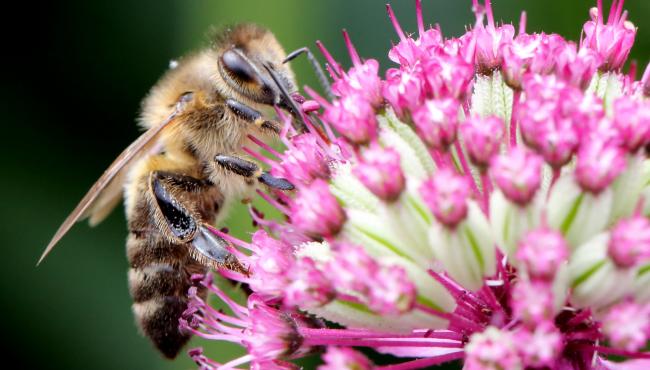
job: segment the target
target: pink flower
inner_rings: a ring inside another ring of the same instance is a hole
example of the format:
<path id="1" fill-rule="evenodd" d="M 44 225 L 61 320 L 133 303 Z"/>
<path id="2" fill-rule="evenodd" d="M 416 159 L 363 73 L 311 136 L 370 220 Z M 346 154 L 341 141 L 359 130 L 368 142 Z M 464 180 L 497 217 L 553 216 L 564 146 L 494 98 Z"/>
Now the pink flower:
<path id="1" fill-rule="evenodd" d="M 318 367 L 318 370 L 371 370 L 373 367 L 370 361 L 360 353 L 349 348 L 341 347 L 337 347 L 329 346 L 323 357 L 325 364 Z"/>
<path id="2" fill-rule="evenodd" d="M 577 162 L 575 170 L 576 179 L 579 185 L 585 190 L 597 194 L 609 186 L 614 179 L 624 170 L 626 164 L 623 150 L 615 144 L 610 143 L 603 138 L 596 138 L 581 145 L 577 155 Z"/>
<path id="3" fill-rule="evenodd" d="M 431 178 L 423 183 L 419 189 L 424 201 L 431 210 L 438 221 L 448 227 L 453 228 L 466 217 L 468 209 L 467 201 L 469 196 L 470 190 L 468 185 L 466 179 L 447 169 L 442 169 Z"/>
<path id="4" fill-rule="evenodd" d="M 492 116 L 485 118 L 475 116 L 464 123 L 460 125 L 460 131 L 464 142 L 471 143 L 471 145 L 466 145 L 466 149 L 470 158 L 473 163 L 481 168 L 486 168 L 493 156 L 497 154 L 504 134 L 504 124 L 500 117 Z"/>
<path id="5" fill-rule="evenodd" d="M 446 151 L 452 143 L 456 140 L 458 113 L 459 106 L 457 101 L 452 99 L 444 99 L 442 100 L 428 100 L 419 108 L 414 112 L 412 117 L 419 135 L 425 142 L 435 149 Z"/>
<path id="6" fill-rule="evenodd" d="M 556 275 L 561 265 L 567 261 L 569 256 L 569 248 L 567 243 L 559 232 L 550 229 L 542 228 L 527 233 L 519 244 L 516 256 L 531 277 L 535 279 L 541 279 L 547 281 L 551 281 Z"/>
<path id="7" fill-rule="evenodd" d="M 646 262 L 650 257 L 650 221 L 645 217 L 639 216 L 635 216 L 631 218 L 619 221 L 612 231 L 610 241 L 608 247 L 608 253 L 616 265 L 622 268 L 629 268 L 634 266 L 645 260 Z"/>
<path id="8" fill-rule="evenodd" d="M 313 259 L 308 257 L 304 257 L 297 260 L 292 269 L 284 272 L 288 275 L 288 281 L 283 293 L 283 303 L 288 306 L 304 307 L 310 307 L 321 306 L 329 302 L 335 298 L 335 291 L 330 280 L 325 275 L 316 265 Z"/>
<path id="9" fill-rule="evenodd" d="M 527 281 L 522 279 L 514 288 L 512 294 L 513 315 L 522 321 L 526 325 L 533 328 L 540 322 L 552 320 L 556 313 L 553 306 L 554 298 L 551 283 L 544 281 Z"/>
<path id="10" fill-rule="evenodd" d="M 517 204 L 524 205 L 531 201 L 541 184 L 541 173 L 543 161 L 541 157 L 522 147 L 515 147 L 507 153 L 493 158 L 490 168 L 490 172 L 495 182 L 503 192 L 506 197 Z"/>
<path id="11" fill-rule="evenodd" d="M 466 354 L 464 370 L 510 369 L 514 370 L 522 368 L 521 361 L 517 353 L 514 336 L 509 331 L 502 331 L 494 327 L 489 327 L 482 333 L 478 333 L 471 336 L 465 350 Z"/>
<path id="12" fill-rule="evenodd" d="M 257 252 L 250 259 L 250 268 L 253 277 L 249 283 L 252 289 L 262 294 L 269 296 L 273 296 L 281 294 L 288 282 L 287 272 L 292 270 L 295 263 L 291 248 L 292 247 L 270 237 L 265 231 L 260 230 L 255 233 L 252 238 L 253 245 L 257 248 Z"/>
<path id="13" fill-rule="evenodd" d="M 476 56 L 475 62 L 480 73 L 485 74 L 489 74 L 494 70 L 500 68 L 503 62 L 503 57 L 502 52 L 504 45 L 512 43 L 515 31 L 513 25 L 503 25 L 496 28 L 492 15 L 490 0 L 486 1 L 486 8 L 488 11 L 488 25 L 485 26 L 481 23 L 472 30 L 476 41 Z"/>
<path id="14" fill-rule="evenodd" d="M 598 1 L 598 7 L 590 9 L 590 14 L 591 20 L 586 22 L 583 28 L 584 36 L 581 42 L 581 46 L 589 48 L 597 52 L 605 63 L 601 68 L 606 71 L 615 70 L 619 70 L 626 61 L 635 38 L 636 32 L 636 27 L 630 22 L 626 20 L 627 13 L 623 11 L 624 0 L 614 0 L 612 6 L 609 16 L 606 23 L 604 23 L 604 13 L 602 7 L 602 1 Z"/>
<path id="15" fill-rule="evenodd" d="M 562 335 L 552 322 L 541 321 L 533 331 L 523 328 L 515 333 L 515 342 L 522 357 L 524 363 L 533 368 L 555 368 L 555 365 L 562 352 L 564 345 Z"/>
<path id="16" fill-rule="evenodd" d="M 400 156 L 395 150 L 382 148 L 378 145 L 374 145 L 364 151 L 361 157 L 361 161 L 353 168 L 353 174 L 374 194 L 378 197 L 389 202 L 397 199 L 404 188 L 405 184 L 405 179 L 401 169 L 400 160 Z"/>
<path id="17" fill-rule="evenodd" d="M 383 96 L 391 105 L 398 116 L 403 117 L 407 114 L 421 105 L 424 100 L 423 82 L 418 69 L 402 70 L 391 68 L 386 72 L 386 81 L 383 87 Z"/>
<path id="18" fill-rule="evenodd" d="M 375 59 L 370 59 L 351 68 L 344 77 L 335 82 L 332 86 L 332 90 L 339 96 L 345 96 L 358 94 L 372 105 L 376 106 L 380 105 L 383 99 L 381 95 L 382 82 L 378 75 L 379 64 Z"/>
<path id="19" fill-rule="evenodd" d="M 371 102 L 367 100 L 361 94 L 350 94 L 342 97 L 338 100 L 334 101 L 331 105 L 326 107 L 323 118 L 343 135 L 347 139 L 351 142 L 357 144 L 364 144 L 369 142 L 376 137 L 376 121 L 375 112 Z"/>
<path id="20" fill-rule="evenodd" d="M 267 305 L 255 295 L 251 295 L 248 300 L 248 318 L 250 321 L 246 335 L 243 340 L 249 352 L 257 361 L 266 360 L 271 360 L 292 354 L 300 348 L 302 339 L 297 330 L 297 324 L 293 318 L 274 308 Z"/>
<path id="21" fill-rule="evenodd" d="M 292 224 L 307 234 L 314 236 L 329 236 L 337 234 L 345 221 L 345 214 L 335 198 L 330 192 L 327 184 L 324 180 L 317 179 L 309 185 L 301 190 L 298 195 L 291 204 L 290 215 Z"/>
<path id="22" fill-rule="evenodd" d="M 504 57 L 502 69 L 506 82 L 512 87 L 516 89 L 521 88 L 523 75 L 527 73 L 546 74 L 552 72 L 555 66 L 557 53 L 565 47 L 567 43 L 561 36 L 555 34 L 547 35 L 542 33 L 540 34 L 521 34 L 516 37 L 512 43 L 504 44 L 502 52 Z"/>
<path id="23" fill-rule="evenodd" d="M 519 108 L 518 112 L 522 137 L 529 146 L 539 152 L 550 165 L 556 168 L 560 167 L 567 163 L 579 145 L 579 126 L 584 124 L 575 119 L 575 113 L 583 95 L 577 90 L 567 85 L 562 81 L 553 76 L 543 77 L 535 75 L 524 80 L 524 89 L 527 95 L 526 100 Z"/>
<path id="24" fill-rule="evenodd" d="M 609 340 L 612 346 L 631 352 L 638 351 L 646 345 L 650 331 L 650 306 L 637 304 L 632 302 L 623 302 L 610 309 L 603 320 L 603 331 L 605 335 Z"/>
<path id="25" fill-rule="evenodd" d="M 572 42 L 566 43 L 563 48 L 556 53 L 556 65 L 555 70 L 556 74 L 569 84 L 580 89 L 585 90 L 588 86 L 591 80 L 598 68 L 602 63 L 601 57 L 594 50 L 587 48 L 582 48 L 578 51 L 576 45 Z"/>
<path id="26" fill-rule="evenodd" d="M 369 255 L 362 248 L 346 243 L 340 243 L 335 247 L 340 257 L 328 263 L 326 269 L 337 290 L 346 294 L 351 292 L 358 294 L 362 301 L 372 310 L 379 313 L 393 315 L 403 313 L 411 310 L 415 302 L 416 293 L 415 288 L 402 268 L 397 266 L 387 266 L 379 263 Z"/>
<path id="27" fill-rule="evenodd" d="M 308 184 L 317 178 L 328 179 L 330 174 L 327 155 L 324 149 L 320 147 L 316 138 L 312 135 L 303 135 L 296 136 L 292 139 L 290 148 L 283 153 L 281 160 L 280 165 L 274 167 L 272 172 L 274 176 L 285 178 L 295 184 Z"/>
<path id="28" fill-rule="evenodd" d="M 440 99 L 447 98 L 462 99 L 468 95 L 474 75 L 474 66 L 461 55 L 459 51 L 453 51 L 443 50 L 431 55 L 422 62 L 422 71 L 423 77 L 426 82 L 426 89 L 428 96 Z"/>
<path id="29" fill-rule="evenodd" d="M 614 106 L 614 125 L 618 130 L 624 146 L 631 152 L 635 152 L 641 147 L 650 143 L 650 103 L 642 100 L 635 100 L 627 97 L 623 97 L 616 100 Z"/>

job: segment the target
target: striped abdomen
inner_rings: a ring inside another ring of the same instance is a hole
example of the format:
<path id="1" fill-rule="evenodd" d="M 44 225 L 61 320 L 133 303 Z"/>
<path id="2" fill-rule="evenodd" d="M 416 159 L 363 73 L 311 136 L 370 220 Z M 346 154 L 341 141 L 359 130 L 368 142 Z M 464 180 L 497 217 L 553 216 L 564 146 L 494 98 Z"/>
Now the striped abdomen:
<path id="1" fill-rule="evenodd" d="M 136 321 L 145 336 L 150 338 L 159 351 L 169 358 L 174 358 L 192 335 L 179 331 L 179 319 L 186 308 L 188 302 L 187 293 L 192 283 L 190 277 L 194 274 L 205 274 L 208 268 L 196 260 L 191 256 L 192 244 L 175 242 L 169 236 L 167 226 L 157 213 L 158 204 L 147 183 L 149 176 L 144 176 L 135 195 L 132 211 L 128 215 L 129 236 L 127 242 L 127 254 L 130 265 L 128 276 L 130 293 L 134 302 L 132 306 Z M 220 193 L 213 187 L 207 188 L 192 187 L 181 189 L 176 195 L 179 201 L 194 208 L 203 221 L 213 220 L 221 204 Z M 205 291 L 198 290 L 199 295 L 205 298 Z M 171 184 L 182 188 L 187 184 Z M 178 177 L 169 181 L 176 182 Z"/>

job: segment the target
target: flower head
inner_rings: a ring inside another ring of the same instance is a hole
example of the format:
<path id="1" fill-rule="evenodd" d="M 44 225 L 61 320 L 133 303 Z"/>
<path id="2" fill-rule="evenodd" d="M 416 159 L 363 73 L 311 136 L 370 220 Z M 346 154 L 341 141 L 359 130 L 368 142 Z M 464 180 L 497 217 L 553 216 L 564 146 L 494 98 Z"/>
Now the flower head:
<path id="1" fill-rule="evenodd" d="M 211 340 L 224 340 L 240 344 L 249 354 L 222 365 L 194 349 L 190 354 L 202 369 L 232 369 L 249 362 L 252 369 L 294 369 L 293 359 L 320 352 L 324 363 L 319 369 L 373 369 L 375 365 L 357 350 L 363 347 L 394 356 L 393 369 L 422 369 L 461 359 L 465 370 L 545 369 L 554 370 L 608 370 L 648 367 L 650 328 L 650 161 L 645 153 L 650 143 L 649 105 L 650 67 L 640 81 L 620 73 L 637 31 L 627 21 L 622 1 L 614 0 L 606 23 L 599 0 L 579 44 L 550 33 L 526 33 L 524 16 L 516 37 L 512 24 L 495 25 L 491 2 L 473 0 L 476 25 L 456 39 L 445 36 L 439 28 L 425 29 L 421 1 L 416 0 L 417 35 L 406 34 L 390 6 L 386 8 L 399 40 L 387 53 L 395 64 L 382 79 L 376 60 L 360 58 L 346 31 L 343 36 L 353 65 L 346 71 L 319 42 L 333 80 L 330 102 L 307 88 L 314 102 L 295 95 L 303 110 L 304 132 L 292 127 L 289 117 L 280 138 L 286 149 L 276 150 L 251 136 L 251 140 L 276 158 L 248 151 L 270 167 L 271 174 L 289 180 L 295 189 L 284 192 L 269 186 L 257 193 L 286 217 L 266 218 L 251 206 L 251 216 L 259 229 L 248 243 L 215 229 L 211 231 L 231 244 L 229 250 L 245 268 L 233 272 L 222 266 L 218 273 L 251 289 L 247 306 L 238 304 L 206 278 L 189 291 L 190 302 L 180 328 Z M 209 290 L 227 305 L 230 313 L 212 308 L 198 291 Z M 607 359 L 613 355 L 630 359 L 620 365 Z"/>

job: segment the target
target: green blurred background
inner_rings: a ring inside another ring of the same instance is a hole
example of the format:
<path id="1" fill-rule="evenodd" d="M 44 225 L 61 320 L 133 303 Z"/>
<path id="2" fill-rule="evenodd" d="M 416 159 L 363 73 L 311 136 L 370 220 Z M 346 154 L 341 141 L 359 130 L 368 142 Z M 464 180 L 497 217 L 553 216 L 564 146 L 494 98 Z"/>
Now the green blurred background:
<path id="1" fill-rule="evenodd" d="M 183 354 L 176 362 L 163 361 L 146 340 L 139 336 L 133 323 L 126 281 L 125 224 L 122 210 L 115 212 L 106 222 L 93 230 L 84 224 L 73 229 L 41 267 L 35 268 L 35 261 L 62 220 L 113 158 L 139 134 L 134 123 L 141 98 L 167 67 L 169 60 L 205 45 L 208 28 L 242 21 L 255 21 L 272 29 L 288 51 L 322 40 L 344 64 L 348 64 L 339 30 L 347 27 L 361 55 L 379 59 L 384 69 L 390 65 L 385 55 L 392 41 L 397 39 L 385 14 L 384 0 L 183 1 L 139 0 L 86 1 L 73 0 L 30 5 L 24 2 L 15 5 L 27 7 L 16 13 L 20 26 L 3 22 L 4 69 L 1 110 L 4 131 L 0 154 L 3 172 L 0 188 L 3 200 L 0 212 L 3 239 L 2 258 L 4 264 L 0 270 L 0 328 L 5 365 L 14 361 L 12 368 L 81 369 L 188 369 L 194 366 Z M 578 38 L 589 7 L 596 2 L 591 0 L 559 0 L 537 1 L 494 0 L 496 19 L 517 23 L 521 9 L 528 10 L 528 31 L 557 32 L 574 40 Z M 424 0 L 425 21 L 439 24 L 446 35 L 459 35 L 473 20 L 469 1 Z M 643 70 L 650 55 L 650 27 L 643 24 L 650 15 L 650 0 L 627 1 L 630 19 L 640 27 L 633 55 Z M 416 30 L 413 0 L 394 0 L 393 5 L 405 30 Z M 315 78 L 304 59 L 293 63 L 301 84 L 316 85 Z M 234 217 L 228 224 L 242 235 L 249 229 L 244 217 Z M 232 347 L 210 348 L 211 353 L 222 359 L 232 358 Z M 5 18 L 15 16 L 5 12 Z"/>

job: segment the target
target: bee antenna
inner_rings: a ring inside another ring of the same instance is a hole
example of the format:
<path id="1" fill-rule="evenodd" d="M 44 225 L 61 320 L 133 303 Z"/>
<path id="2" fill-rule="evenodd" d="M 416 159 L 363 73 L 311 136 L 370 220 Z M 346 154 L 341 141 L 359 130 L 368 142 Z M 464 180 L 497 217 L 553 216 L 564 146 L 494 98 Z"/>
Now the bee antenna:
<path id="1" fill-rule="evenodd" d="M 298 105 L 289 93 L 286 88 L 281 82 L 277 74 L 272 67 L 267 64 L 263 64 L 264 67 L 270 75 L 276 85 L 280 90 L 283 99 L 282 103 L 286 104 L 296 118 L 298 118 L 300 124 L 293 125 L 298 132 L 307 132 L 307 124 L 303 115 L 302 109 Z"/>
<path id="2" fill-rule="evenodd" d="M 311 65 L 318 79 L 319 83 L 324 90 L 329 100 L 333 100 L 334 96 L 332 92 L 331 85 L 319 62 L 313 54 L 308 47 L 303 47 L 292 52 L 288 54 L 286 58 L 283 60 L 283 64 L 293 60 L 294 59 L 303 54 L 306 54 L 307 58 Z"/>

